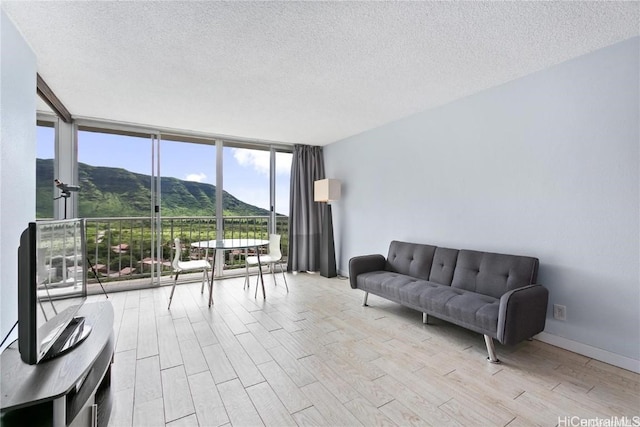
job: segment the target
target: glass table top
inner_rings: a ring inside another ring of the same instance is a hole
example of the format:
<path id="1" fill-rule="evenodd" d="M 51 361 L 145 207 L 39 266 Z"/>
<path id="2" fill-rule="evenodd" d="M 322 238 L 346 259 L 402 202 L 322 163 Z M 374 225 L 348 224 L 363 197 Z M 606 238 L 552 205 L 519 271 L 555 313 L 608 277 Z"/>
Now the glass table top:
<path id="1" fill-rule="evenodd" d="M 262 246 L 266 246 L 269 244 L 269 240 L 254 239 L 248 238 L 244 238 L 242 239 L 225 239 L 217 240 L 197 241 L 191 243 L 191 247 L 217 249 L 236 249 L 253 248 Z"/>

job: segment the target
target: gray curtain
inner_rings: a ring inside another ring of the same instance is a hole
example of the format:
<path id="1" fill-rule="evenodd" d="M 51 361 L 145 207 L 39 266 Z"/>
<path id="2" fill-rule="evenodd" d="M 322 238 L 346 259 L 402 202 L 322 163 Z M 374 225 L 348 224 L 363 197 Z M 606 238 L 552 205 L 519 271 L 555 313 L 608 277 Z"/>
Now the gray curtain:
<path id="1" fill-rule="evenodd" d="M 322 207 L 320 203 L 314 202 L 313 192 L 314 188 L 314 181 L 325 178 L 324 164 L 322 147 L 301 145 L 295 145 L 293 151 L 290 190 L 289 239 L 289 250 L 287 266 L 287 271 L 318 271 L 320 267 L 320 239 L 322 227 Z"/>

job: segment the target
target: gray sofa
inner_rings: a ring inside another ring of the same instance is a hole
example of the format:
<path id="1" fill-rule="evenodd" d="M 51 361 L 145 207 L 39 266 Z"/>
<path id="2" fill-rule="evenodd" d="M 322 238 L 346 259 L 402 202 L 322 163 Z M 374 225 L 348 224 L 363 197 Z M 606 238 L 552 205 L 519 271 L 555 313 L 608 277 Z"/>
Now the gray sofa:
<path id="1" fill-rule="evenodd" d="M 548 289 L 536 283 L 538 258 L 465 250 L 460 250 L 392 240 L 387 258 L 382 255 L 366 255 L 352 258 L 349 263 L 350 286 L 365 292 L 363 305 L 367 306 L 367 296 L 371 293 L 422 312 L 424 323 L 428 323 L 428 314 L 484 335 L 490 362 L 498 363 L 493 340 L 509 345 L 525 340 L 544 330 L 548 299 Z"/>

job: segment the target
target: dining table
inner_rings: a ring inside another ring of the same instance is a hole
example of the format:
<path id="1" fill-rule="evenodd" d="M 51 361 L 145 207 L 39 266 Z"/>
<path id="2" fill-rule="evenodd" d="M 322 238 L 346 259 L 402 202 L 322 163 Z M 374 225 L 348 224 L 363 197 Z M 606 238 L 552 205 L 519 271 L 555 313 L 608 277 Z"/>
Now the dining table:
<path id="1" fill-rule="evenodd" d="M 212 272 L 209 285 L 209 308 L 213 303 L 213 299 L 212 295 L 217 251 L 238 250 L 245 250 L 254 249 L 258 260 L 258 273 L 260 278 L 263 296 L 266 300 L 264 281 L 260 260 L 260 248 L 269 246 L 269 240 L 246 238 L 220 239 L 197 241 L 191 243 L 191 247 L 205 250 L 205 259 L 208 255 L 208 250 L 213 250 Z"/>

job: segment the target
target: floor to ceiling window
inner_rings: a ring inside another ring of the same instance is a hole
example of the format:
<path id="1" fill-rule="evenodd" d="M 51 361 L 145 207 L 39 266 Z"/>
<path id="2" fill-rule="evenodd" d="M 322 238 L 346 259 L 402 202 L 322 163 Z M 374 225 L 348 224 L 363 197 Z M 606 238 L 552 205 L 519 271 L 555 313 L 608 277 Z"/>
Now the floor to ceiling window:
<path id="1" fill-rule="evenodd" d="M 215 216 L 216 210 L 216 148 L 214 143 L 195 142 L 173 137 L 171 140 L 161 139 L 159 154 L 160 195 L 160 227 L 162 248 L 164 255 L 174 254 L 172 244 L 175 238 L 179 238 L 182 245 L 187 248 L 191 242 L 217 239 L 217 229 Z M 182 256 L 190 259 L 207 255 L 189 249 Z"/>
<path id="2" fill-rule="evenodd" d="M 275 231 L 282 236 L 281 241 L 282 254 L 286 257 L 288 256 L 289 232 L 289 225 L 288 220 L 290 204 L 290 181 L 292 157 L 292 152 L 277 151 L 275 154 L 275 169 L 274 173 L 275 187 L 275 201 L 276 223 Z"/>
<path id="3" fill-rule="evenodd" d="M 158 259 L 154 231 L 154 220 L 152 212 L 152 136 L 138 135 L 134 136 L 83 130 L 79 130 L 77 135 L 78 147 L 78 181 L 80 188 L 78 195 L 78 217 L 87 218 L 87 246 L 90 258 L 94 260 L 96 275 L 106 280 L 118 280 L 136 277 L 145 277 L 150 275 Z"/>
<path id="4" fill-rule="evenodd" d="M 267 239 L 269 233 L 281 234 L 281 248 L 286 257 L 288 247 L 288 224 L 290 172 L 292 155 L 288 152 L 280 152 L 268 146 L 258 147 L 249 147 L 241 145 L 227 144 L 224 148 L 223 176 L 224 194 L 224 213 L 225 237 L 243 236 Z"/>
<path id="5" fill-rule="evenodd" d="M 55 130 L 54 123 L 42 122 L 38 122 L 37 131 L 36 162 L 36 219 L 52 219 L 54 216 L 54 197 L 58 196 L 54 193 L 54 181 L 55 137 Z"/>
<path id="6" fill-rule="evenodd" d="M 237 238 L 248 237 L 265 238 L 274 231 L 282 235 L 282 245 L 285 256 L 288 240 L 289 181 L 291 154 L 265 145 L 237 144 L 212 138 L 155 134 L 137 129 L 132 131 L 98 127 L 92 123 L 79 125 L 77 133 L 77 171 L 67 175 L 73 176 L 81 190 L 72 195 L 77 205 L 77 213 L 71 211 L 69 215 L 87 218 L 87 239 L 89 255 L 96 269 L 89 277 L 99 276 L 103 281 L 145 279 L 157 284 L 171 272 L 171 260 L 175 252 L 173 242 L 177 236 L 189 248 L 189 242 L 227 237 Z M 42 210 L 42 217 L 52 217 L 54 154 L 54 128 L 39 129 L 39 141 L 51 140 L 48 154 L 44 143 L 38 157 L 49 157 L 50 167 L 44 178 L 39 178 L 39 186 L 49 191 L 38 196 L 43 205 L 48 201 L 49 211 Z M 234 269 L 244 266 L 244 254 L 226 254 L 220 274 L 234 274 Z M 217 215 L 217 183 L 224 187 L 221 215 Z M 183 260 L 203 256 L 194 249 L 181 254 Z"/>

